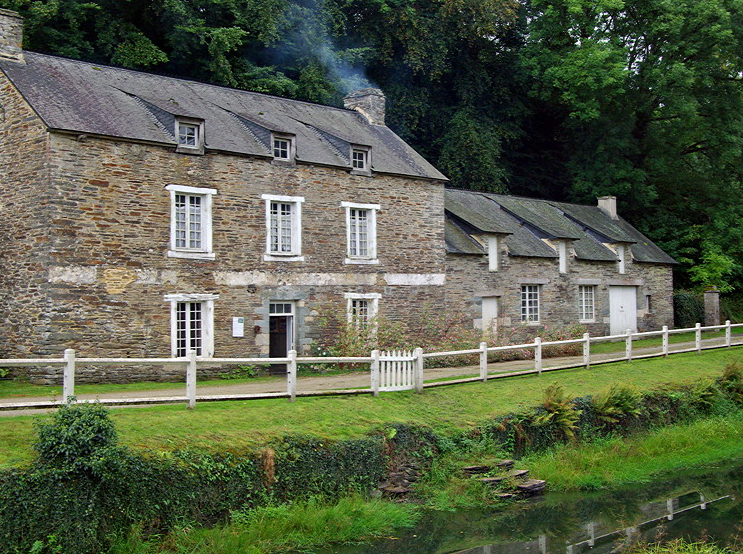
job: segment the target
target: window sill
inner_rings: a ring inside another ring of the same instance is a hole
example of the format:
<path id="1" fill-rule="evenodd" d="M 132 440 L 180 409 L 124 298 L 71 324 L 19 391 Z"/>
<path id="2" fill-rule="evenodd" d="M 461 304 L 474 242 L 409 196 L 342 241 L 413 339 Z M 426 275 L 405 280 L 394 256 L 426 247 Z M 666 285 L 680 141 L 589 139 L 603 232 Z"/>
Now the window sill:
<path id="1" fill-rule="evenodd" d="M 289 261 L 287 262 L 297 261 L 301 262 L 305 261 L 304 256 L 292 254 L 285 255 L 277 254 L 264 254 L 263 259 L 265 261 Z"/>
<path id="2" fill-rule="evenodd" d="M 367 170 L 351 169 L 350 172 L 351 175 L 357 175 L 370 177 L 372 176 L 372 172 L 371 170 Z"/>
<path id="3" fill-rule="evenodd" d="M 533 327 L 540 326 L 542 325 L 540 321 L 522 321 L 523 326 L 524 325 Z"/>
<path id="4" fill-rule="evenodd" d="M 378 259 L 347 258 L 343 262 L 348 265 L 376 265 L 380 263 Z"/>
<path id="5" fill-rule="evenodd" d="M 273 158 L 271 161 L 272 165 L 287 167 L 292 167 L 296 166 L 296 162 L 295 161 L 291 159 L 279 158 Z"/>
<path id="6" fill-rule="evenodd" d="M 587 320 L 583 319 L 580 319 L 579 322 L 581 324 L 589 324 L 596 323 L 596 320 L 594 319 Z"/>
<path id="7" fill-rule="evenodd" d="M 192 259 L 209 260 L 215 260 L 215 254 L 206 252 L 197 252 L 179 251 L 169 250 L 167 254 L 168 258 Z"/>
<path id="8" fill-rule="evenodd" d="M 177 145 L 176 150 L 177 153 L 189 154 L 194 155 L 204 155 L 205 151 L 203 146 L 198 147 L 194 147 L 181 145 Z"/>

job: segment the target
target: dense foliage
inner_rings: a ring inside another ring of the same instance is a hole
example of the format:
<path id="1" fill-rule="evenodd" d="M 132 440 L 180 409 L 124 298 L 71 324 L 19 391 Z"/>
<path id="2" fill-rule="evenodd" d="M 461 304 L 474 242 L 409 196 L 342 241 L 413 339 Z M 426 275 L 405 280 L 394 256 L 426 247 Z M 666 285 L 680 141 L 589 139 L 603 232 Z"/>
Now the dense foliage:
<path id="1" fill-rule="evenodd" d="M 26 19 L 26 48 L 127 67 L 157 71 L 316 102 L 340 104 L 344 92 L 370 84 L 381 87 L 388 96 L 388 124 L 451 178 L 452 186 L 593 203 L 595 195 L 617 194 L 622 213 L 682 263 L 678 277 L 683 286 L 717 286 L 725 293 L 743 286 L 743 228 L 737 223 L 743 215 L 743 90 L 743 0 L 183 0 L 126 1 L 120 0 L 1 0 L 0 5 L 19 11 Z"/>

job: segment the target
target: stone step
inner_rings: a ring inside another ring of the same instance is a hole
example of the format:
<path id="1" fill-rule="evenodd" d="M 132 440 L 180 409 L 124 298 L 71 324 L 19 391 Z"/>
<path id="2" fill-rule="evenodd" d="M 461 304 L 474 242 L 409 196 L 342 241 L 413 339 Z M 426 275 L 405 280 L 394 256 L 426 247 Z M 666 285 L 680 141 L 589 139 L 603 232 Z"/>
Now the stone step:
<path id="1" fill-rule="evenodd" d="M 543 492 L 546 486 L 546 481 L 542 480 L 534 479 L 529 479 L 521 483 L 520 482 L 516 487 L 518 493 L 528 496 L 539 494 Z"/>
<path id="2" fill-rule="evenodd" d="M 485 465 L 473 465 L 471 466 L 463 467 L 462 470 L 464 473 L 472 475 L 486 473 L 492 469 L 491 466 Z"/>
<path id="3" fill-rule="evenodd" d="M 502 460 L 496 464 L 496 467 L 503 469 L 512 469 L 514 465 L 514 460 Z"/>

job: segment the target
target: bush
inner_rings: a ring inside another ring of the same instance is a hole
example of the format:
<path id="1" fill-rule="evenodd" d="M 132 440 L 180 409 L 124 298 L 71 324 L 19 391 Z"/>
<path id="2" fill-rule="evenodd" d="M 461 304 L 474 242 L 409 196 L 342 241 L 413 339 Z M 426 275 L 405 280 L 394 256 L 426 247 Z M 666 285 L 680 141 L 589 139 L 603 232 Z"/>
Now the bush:
<path id="1" fill-rule="evenodd" d="M 698 294 L 687 291 L 676 291 L 673 296 L 674 312 L 674 323 L 677 328 L 688 328 L 693 327 L 698 323 L 704 323 L 704 305 L 703 301 Z"/>

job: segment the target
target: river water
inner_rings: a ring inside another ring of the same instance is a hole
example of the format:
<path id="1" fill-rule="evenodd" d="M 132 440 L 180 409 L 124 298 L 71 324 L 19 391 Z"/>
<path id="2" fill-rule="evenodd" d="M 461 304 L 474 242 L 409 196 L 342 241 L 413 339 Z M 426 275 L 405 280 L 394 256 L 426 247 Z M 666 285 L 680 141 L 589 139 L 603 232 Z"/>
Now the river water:
<path id="1" fill-rule="evenodd" d="M 577 493 L 551 493 L 529 500 L 515 502 L 505 510 L 481 512 L 428 513 L 416 528 L 399 532 L 395 539 L 382 540 L 369 545 L 329 549 L 317 554 L 435 554 L 446 553 L 471 554 L 608 554 L 633 541 L 666 538 L 704 539 L 743 547 L 743 460 L 734 464 L 691 471 L 628 489 Z"/>

